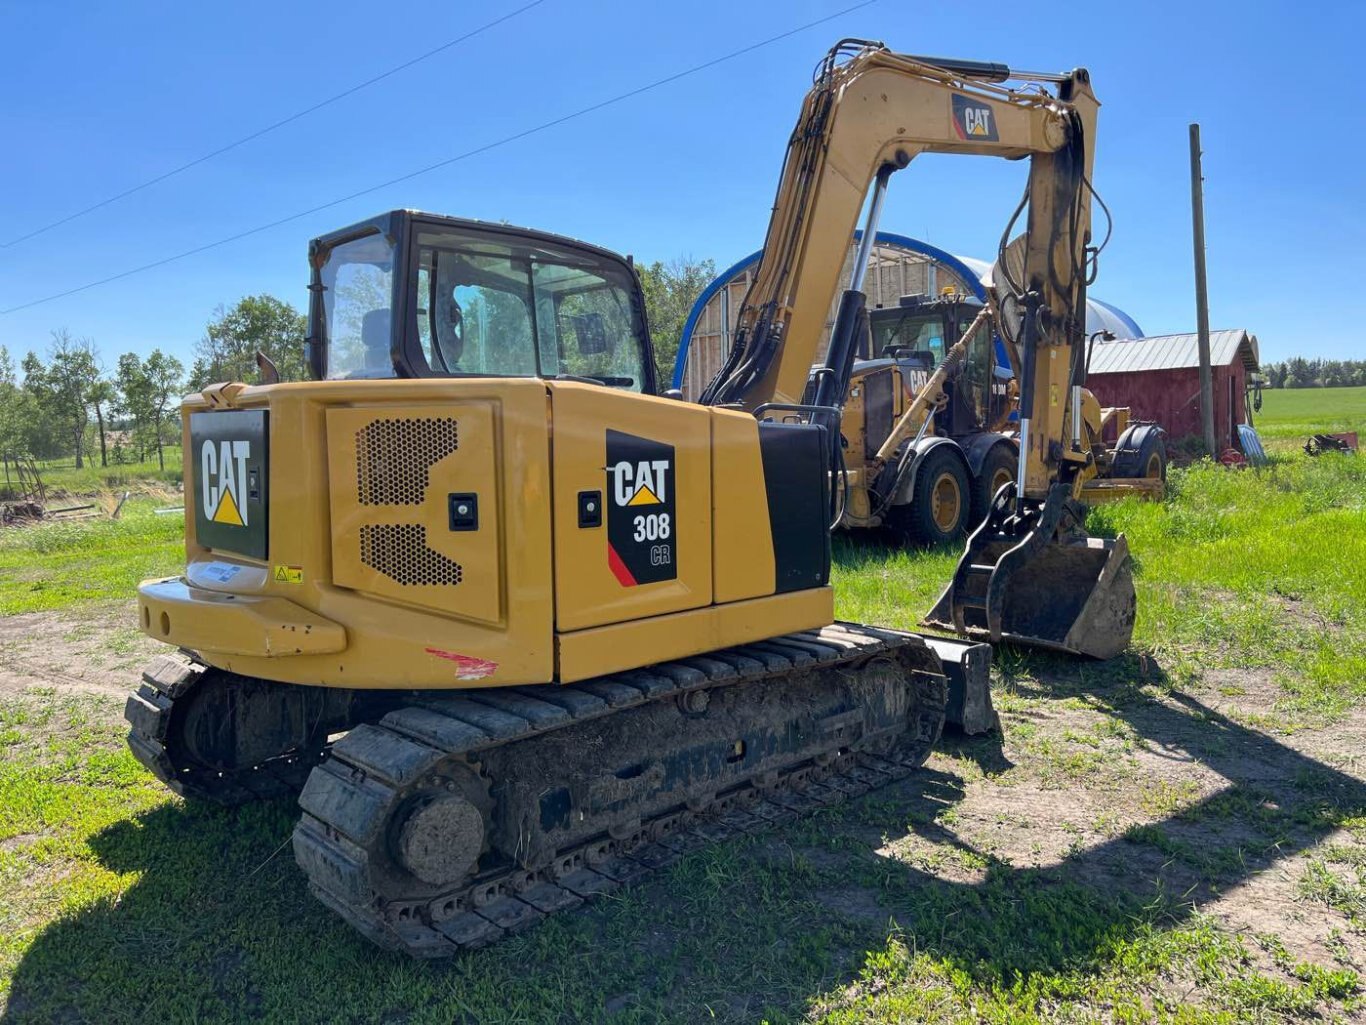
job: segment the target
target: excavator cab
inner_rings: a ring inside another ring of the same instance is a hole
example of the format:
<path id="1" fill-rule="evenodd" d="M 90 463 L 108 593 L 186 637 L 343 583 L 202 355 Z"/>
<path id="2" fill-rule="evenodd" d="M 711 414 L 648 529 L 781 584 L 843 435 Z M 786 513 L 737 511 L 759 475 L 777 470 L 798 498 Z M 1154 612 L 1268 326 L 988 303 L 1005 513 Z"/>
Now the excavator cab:
<path id="1" fill-rule="evenodd" d="M 631 264 L 613 253 L 581 242 L 523 228 L 400 210 L 367 220 L 313 240 L 309 248 L 312 274 L 307 358 L 315 380 L 456 377 L 534 377 L 587 382 L 638 393 L 655 394 L 655 374 L 639 283 Z"/>

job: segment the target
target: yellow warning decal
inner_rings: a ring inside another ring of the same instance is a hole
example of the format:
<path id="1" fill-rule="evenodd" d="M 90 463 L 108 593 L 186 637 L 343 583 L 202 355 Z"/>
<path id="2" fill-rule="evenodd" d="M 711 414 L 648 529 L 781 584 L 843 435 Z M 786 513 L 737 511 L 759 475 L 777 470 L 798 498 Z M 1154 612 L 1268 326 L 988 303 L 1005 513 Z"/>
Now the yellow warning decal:
<path id="1" fill-rule="evenodd" d="M 627 504 L 633 506 L 651 504 L 661 504 L 659 499 L 648 485 L 642 485 Z"/>
<path id="2" fill-rule="evenodd" d="M 225 489 L 223 493 L 217 508 L 214 512 L 212 520 L 219 523 L 240 526 L 245 526 L 231 491 Z"/>
<path id="3" fill-rule="evenodd" d="M 303 582 L 303 568 L 300 566 L 292 566 L 278 565 L 274 567 L 273 578 L 275 582 L 282 583 L 299 584 Z"/>

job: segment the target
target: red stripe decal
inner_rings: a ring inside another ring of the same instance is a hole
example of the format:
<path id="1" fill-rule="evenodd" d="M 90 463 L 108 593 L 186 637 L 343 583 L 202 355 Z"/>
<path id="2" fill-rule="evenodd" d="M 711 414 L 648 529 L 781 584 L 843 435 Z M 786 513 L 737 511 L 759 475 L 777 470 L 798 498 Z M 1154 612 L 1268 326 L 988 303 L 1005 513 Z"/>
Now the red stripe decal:
<path id="1" fill-rule="evenodd" d="M 498 669 L 498 663 L 433 647 L 428 647 L 424 649 L 427 654 L 452 662 L 456 667 L 456 678 L 462 680 L 483 679 L 493 674 Z"/>
<path id="2" fill-rule="evenodd" d="M 635 587 L 638 583 L 615 549 L 609 543 L 608 550 L 608 558 L 609 566 L 621 585 L 628 587 Z"/>

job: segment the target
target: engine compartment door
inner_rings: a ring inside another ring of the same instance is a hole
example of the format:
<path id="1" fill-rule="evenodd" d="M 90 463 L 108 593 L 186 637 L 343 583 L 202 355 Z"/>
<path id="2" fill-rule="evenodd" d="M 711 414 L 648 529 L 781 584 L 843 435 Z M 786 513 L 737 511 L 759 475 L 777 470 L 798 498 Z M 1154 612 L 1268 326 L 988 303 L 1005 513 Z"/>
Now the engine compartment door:
<path id="1" fill-rule="evenodd" d="M 334 584 L 489 624 L 502 621 L 503 550 L 494 402 L 471 400 L 462 402 L 398 407 L 392 405 L 343 407 L 327 409 L 332 510 L 332 575 Z"/>
<path id="2" fill-rule="evenodd" d="M 712 508 L 710 412 L 704 407 L 575 382 L 546 382 L 551 395 L 556 617 L 556 629 L 562 632 L 707 606 L 712 602 Z"/>

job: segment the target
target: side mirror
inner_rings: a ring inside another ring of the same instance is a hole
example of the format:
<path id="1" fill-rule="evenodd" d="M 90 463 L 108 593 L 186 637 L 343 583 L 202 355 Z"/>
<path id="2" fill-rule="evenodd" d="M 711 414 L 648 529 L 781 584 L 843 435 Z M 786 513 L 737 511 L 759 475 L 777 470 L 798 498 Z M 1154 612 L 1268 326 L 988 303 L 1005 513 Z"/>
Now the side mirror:
<path id="1" fill-rule="evenodd" d="M 680 401 L 683 401 L 684 397 L 681 389 L 675 388 L 669 388 L 662 393 L 662 397 Z"/>

